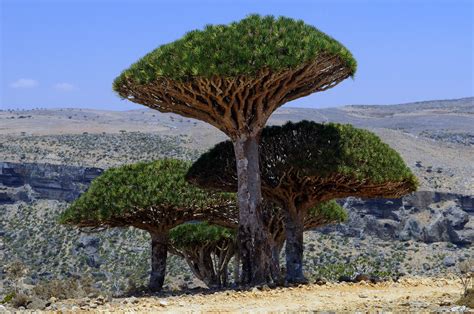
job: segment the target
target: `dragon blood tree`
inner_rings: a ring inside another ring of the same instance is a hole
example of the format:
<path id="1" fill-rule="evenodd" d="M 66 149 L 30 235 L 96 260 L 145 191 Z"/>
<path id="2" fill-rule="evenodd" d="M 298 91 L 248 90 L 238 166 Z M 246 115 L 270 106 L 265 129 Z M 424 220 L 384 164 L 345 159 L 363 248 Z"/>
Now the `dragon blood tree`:
<path id="1" fill-rule="evenodd" d="M 302 266 L 304 221 L 309 209 L 323 201 L 351 196 L 366 197 L 387 197 L 396 198 L 416 190 L 417 181 L 398 153 L 385 144 L 374 134 L 368 131 L 354 128 L 350 125 L 330 124 L 321 124 L 305 121 L 297 123 L 288 123 L 283 126 L 267 127 L 263 130 L 260 145 L 260 160 L 262 172 L 262 190 L 265 198 L 275 201 L 282 207 L 285 220 L 286 242 L 286 265 L 288 282 L 305 282 Z M 234 166 L 235 160 L 231 142 L 226 141 L 216 145 L 213 149 L 201 156 L 192 166 L 187 175 L 187 180 L 201 187 L 225 191 L 233 191 L 238 183 Z"/>
<path id="2" fill-rule="evenodd" d="M 310 25 L 285 17 L 251 15 L 243 20 L 226 25 L 208 25 L 202 30 L 191 31 L 179 40 L 161 46 L 146 55 L 114 80 L 113 89 L 124 99 L 164 112 L 171 112 L 204 121 L 214 126 L 229 136 L 233 144 L 237 169 L 238 183 L 235 187 L 238 191 L 239 217 L 238 243 L 242 261 L 242 283 L 258 283 L 264 281 L 266 269 L 267 240 L 260 215 L 261 191 L 258 144 L 261 131 L 271 114 L 279 107 L 289 101 L 334 87 L 338 83 L 355 74 L 356 62 L 349 51 L 337 41 Z"/>
<path id="3" fill-rule="evenodd" d="M 267 205 L 273 203 L 269 201 L 265 201 L 264 203 L 265 213 L 269 216 L 265 216 L 265 225 L 267 226 L 270 237 L 272 256 L 272 266 L 271 271 L 272 277 L 275 282 L 280 283 L 283 281 L 281 274 L 279 261 L 282 249 L 286 239 L 285 218 L 284 212 L 282 210 L 279 205 Z M 341 223 L 347 220 L 347 211 L 335 201 L 332 200 L 319 203 L 310 208 L 304 218 L 303 227 L 304 231 L 310 230 L 331 224 Z"/>
<path id="4" fill-rule="evenodd" d="M 168 234 L 169 230 L 183 223 L 193 220 L 206 220 L 217 222 L 222 225 L 235 225 L 236 222 L 229 223 L 226 208 L 235 206 L 235 197 L 228 193 L 215 193 L 197 188 L 187 183 L 184 178 L 190 163 L 178 160 L 166 159 L 147 163 L 141 163 L 109 169 L 93 181 L 88 190 L 61 214 L 59 222 L 83 228 L 94 228 L 127 227 L 132 226 L 149 232 L 151 239 L 151 272 L 149 286 L 151 290 L 156 291 L 161 289 L 164 281 L 168 248 Z"/>
<path id="5" fill-rule="evenodd" d="M 228 286 L 228 264 L 236 252 L 235 235 L 234 231 L 231 229 L 209 224 L 205 222 L 198 223 L 185 223 L 174 228 L 169 232 L 170 244 L 170 252 L 176 255 L 184 258 L 195 276 L 204 282 L 210 288 L 218 288 Z"/>
<path id="6" fill-rule="evenodd" d="M 304 231 L 310 230 L 331 224 L 341 223 L 347 220 L 348 216 L 344 208 L 332 199 L 331 201 L 320 202 L 309 209 L 304 217 L 303 226 Z M 268 220 L 268 228 L 274 245 L 271 247 L 275 249 L 273 253 L 279 257 L 282 248 L 286 239 L 285 220 L 285 216 L 280 207 L 275 205 L 273 215 Z"/>

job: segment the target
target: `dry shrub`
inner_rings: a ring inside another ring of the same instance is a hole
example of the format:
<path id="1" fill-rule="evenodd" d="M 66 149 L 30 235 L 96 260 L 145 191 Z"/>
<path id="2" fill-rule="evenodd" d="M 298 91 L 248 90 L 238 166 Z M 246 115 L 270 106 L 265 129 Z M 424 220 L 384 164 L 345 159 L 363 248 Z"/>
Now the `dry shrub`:
<path id="1" fill-rule="evenodd" d="M 463 295 L 466 296 L 470 289 L 472 292 L 474 280 L 474 259 L 469 259 L 465 261 L 458 264 L 458 269 L 459 271 L 458 275 L 460 279 L 463 286 Z"/>
<path id="2" fill-rule="evenodd" d="M 30 299 L 26 294 L 22 293 L 16 293 L 12 300 L 11 301 L 12 306 L 16 308 L 22 307 L 22 306 L 26 308 L 26 307 L 30 301 Z"/>
<path id="3" fill-rule="evenodd" d="M 33 293 L 38 297 L 42 299 L 47 300 L 52 297 L 59 299 L 79 298 L 87 296 L 91 294 L 97 294 L 98 290 L 93 287 L 93 279 L 89 276 L 87 277 L 83 277 L 79 279 L 74 279 L 72 278 L 64 280 L 54 280 L 42 282 L 37 285 L 33 288 Z"/>
<path id="4" fill-rule="evenodd" d="M 463 305 L 469 308 L 474 309 L 474 290 L 472 287 L 471 289 L 467 289 L 467 290 L 463 296 L 457 302 L 457 304 L 462 306 Z"/>

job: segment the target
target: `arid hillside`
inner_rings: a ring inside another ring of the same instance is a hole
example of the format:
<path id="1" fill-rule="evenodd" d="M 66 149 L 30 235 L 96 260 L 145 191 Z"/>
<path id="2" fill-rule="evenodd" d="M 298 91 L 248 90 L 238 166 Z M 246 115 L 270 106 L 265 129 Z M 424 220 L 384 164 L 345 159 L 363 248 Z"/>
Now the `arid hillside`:
<path id="1" fill-rule="evenodd" d="M 33 162 L 94 166 L 104 168 L 120 164 L 163 157 L 162 150 L 167 147 L 171 156 L 192 159 L 216 143 L 225 139 L 225 135 L 205 123 L 172 114 L 163 114 L 157 111 L 146 109 L 127 111 L 104 111 L 84 109 L 58 109 L 52 110 L 38 109 L 25 111 L 0 111 L 0 161 Z M 322 122 L 350 123 L 356 126 L 372 130 L 400 153 L 419 178 L 423 189 L 474 195 L 474 101 L 473 97 L 454 100 L 430 101 L 399 105 L 377 106 L 349 106 L 337 108 L 319 109 L 292 108 L 284 107 L 275 112 L 269 123 L 280 124 L 290 121 L 311 120 Z"/>

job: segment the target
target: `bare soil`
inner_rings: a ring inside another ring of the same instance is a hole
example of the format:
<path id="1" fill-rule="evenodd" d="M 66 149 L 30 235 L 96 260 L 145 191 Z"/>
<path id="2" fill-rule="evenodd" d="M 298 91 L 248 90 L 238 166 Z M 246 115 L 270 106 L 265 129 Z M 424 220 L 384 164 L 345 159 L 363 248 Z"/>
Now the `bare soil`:
<path id="1" fill-rule="evenodd" d="M 386 312 L 391 311 L 397 312 L 466 311 L 466 308 L 459 307 L 455 303 L 460 297 L 462 289 L 460 283 L 455 279 L 423 278 L 404 278 L 397 282 L 386 282 L 375 284 L 362 282 L 358 283 L 329 283 L 321 286 L 314 284 L 296 287 L 270 289 L 263 291 L 255 288 L 250 291 L 222 291 L 209 294 L 196 294 L 162 297 L 151 297 L 114 299 L 106 304 L 94 307 L 92 311 L 109 312 L 166 312 L 170 313 L 183 312 L 228 313 L 240 312 L 253 313 L 284 312 L 331 311 L 341 312 L 368 311 Z M 71 300 L 62 305 L 73 310 L 92 310 L 87 306 L 74 306 Z"/>

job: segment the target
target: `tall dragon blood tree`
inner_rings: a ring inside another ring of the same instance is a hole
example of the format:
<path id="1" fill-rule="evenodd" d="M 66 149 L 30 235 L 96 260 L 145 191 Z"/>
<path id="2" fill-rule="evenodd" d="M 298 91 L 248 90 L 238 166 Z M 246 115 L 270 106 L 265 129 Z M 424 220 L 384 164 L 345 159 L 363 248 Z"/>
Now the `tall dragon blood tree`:
<path id="1" fill-rule="evenodd" d="M 235 207 L 235 196 L 228 193 L 216 193 L 203 190 L 189 184 L 185 181 L 184 177 L 189 167 L 189 163 L 177 160 L 166 159 L 147 163 L 141 163 L 109 169 L 93 181 L 88 190 L 61 214 L 59 222 L 83 228 L 91 228 L 134 227 L 147 231 L 151 237 L 151 271 L 149 288 L 154 291 L 161 290 L 165 276 L 168 247 L 168 233 L 172 228 L 189 221 L 205 220 L 225 226 L 233 226 L 237 223 L 231 214 L 229 217 L 229 208 Z"/>
<path id="2" fill-rule="evenodd" d="M 266 199 L 275 201 L 282 207 L 285 221 L 286 243 L 286 280 L 291 283 L 306 282 L 303 272 L 303 233 L 308 210 L 324 201 L 350 196 L 367 197 L 384 197 L 397 198 L 417 189 L 417 180 L 398 153 L 385 144 L 374 134 L 368 131 L 355 128 L 349 125 L 331 124 L 321 124 L 305 121 L 297 123 L 288 123 L 283 126 L 266 127 L 263 131 L 260 144 L 263 194 Z M 186 177 L 191 182 L 201 187 L 225 191 L 233 191 L 238 183 L 236 172 L 234 167 L 235 159 L 230 140 L 216 145 L 213 149 L 201 156 L 191 167 Z"/>
<path id="3" fill-rule="evenodd" d="M 243 20 L 226 25 L 210 25 L 201 30 L 191 31 L 179 40 L 161 46 L 146 55 L 114 80 L 113 89 L 124 99 L 164 112 L 171 112 L 204 121 L 214 126 L 229 136 L 233 144 L 238 178 L 239 229 L 238 234 L 239 249 L 242 260 L 242 283 L 253 284 L 265 281 L 268 265 L 268 243 L 260 215 L 261 191 L 258 144 L 261 131 L 271 114 L 279 107 L 292 100 L 331 88 L 356 73 L 356 62 L 349 51 L 337 41 L 310 25 L 285 17 L 251 15 Z"/>

